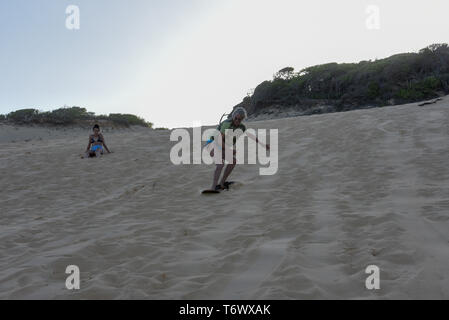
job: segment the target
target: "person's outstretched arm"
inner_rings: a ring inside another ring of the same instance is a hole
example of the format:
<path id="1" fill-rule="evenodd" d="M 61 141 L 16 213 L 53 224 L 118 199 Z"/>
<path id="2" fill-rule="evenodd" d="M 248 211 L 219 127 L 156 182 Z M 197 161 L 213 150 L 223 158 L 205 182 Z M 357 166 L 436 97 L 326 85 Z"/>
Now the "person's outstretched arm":
<path id="1" fill-rule="evenodd" d="M 105 142 L 105 140 L 103 135 L 101 135 L 101 140 L 102 138 L 104 148 L 105 148 L 108 153 L 112 153 L 111 152 L 108 148 Z"/>
<path id="2" fill-rule="evenodd" d="M 84 159 L 86 157 L 88 157 L 90 149 L 91 143 L 91 139 L 89 136 L 89 140 L 87 148 L 84 155 L 81 155 L 81 158 Z"/>
<path id="3" fill-rule="evenodd" d="M 89 137 L 89 140 L 88 145 L 86 151 L 87 152 L 91 151 L 90 150 L 91 142 L 91 137 Z"/>
<path id="4" fill-rule="evenodd" d="M 261 142 L 260 142 L 258 138 L 252 134 L 248 132 L 246 133 L 249 138 L 253 140 L 257 143 L 260 144 L 260 145 L 268 150 L 270 150 L 270 146 L 271 145 L 267 144 L 266 145 Z"/>

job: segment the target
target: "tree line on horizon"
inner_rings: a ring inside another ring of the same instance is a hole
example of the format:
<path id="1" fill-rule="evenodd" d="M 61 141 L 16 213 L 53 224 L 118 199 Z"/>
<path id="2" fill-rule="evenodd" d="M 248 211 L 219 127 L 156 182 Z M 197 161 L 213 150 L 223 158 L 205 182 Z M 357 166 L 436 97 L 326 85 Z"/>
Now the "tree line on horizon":
<path id="1" fill-rule="evenodd" d="M 416 53 L 409 53 L 397 54 L 387 58 L 373 61 L 362 61 L 358 63 L 331 63 L 309 67 L 297 72 L 291 67 L 285 68 L 276 73 L 271 81 L 265 81 L 260 84 L 236 107 L 241 106 L 245 107 L 250 115 L 262 112 L 266 108 L 275 106 L 281 112 L 283 107 L 295 106 L 306 114 L 320 113 L 324 110 L 315 107 L 324 105 L 333 107 L 324 109 L 328 112 L 334 112 L 347 111 L 356 109 L 408 103 L 430 99 L 449 93 L 449 48 L 447 43 L 430 45 Z"/>
<path id="2" fill-rule="evenodd" d="M 449 47 L 446 43 L 430 45 L 416 53 L 407 53 L 397 54 L 387 58 L 373 61 L 362 61 L 358 63 L 331 63 L 313 66 L 296 72 L 293 67 L 286 67 L 276 73 L 271 81 L 265 81 L 258 85 L 237 107 L 241 106 L 246 108 L 249 115 L 257 114 L 270 107 L 275 107 L 281 111 L 285 107 L 294 107 L 306 114 L 347 111 L 356 109 L 408 103 L 435 98 L 442 95 L 449 94 Z M 109 121 L 120 126 L 130 126 L 135 125 L 153 128 L 153 124 L 132 114 L 124 114 L 96 115 L 84 108 L 78 107 L 65 107 L 53 111 L 43 112 L 36 109 L 23 109 L 12 112 L 6 115 L 0 115 L 0 121 L 21 124 L 73 125 L 81 121 Z"/>
<path id="3" fill-rule="evenodd" d="M 137 116 L 130 114 L 119 114 L 97 115 L 93 112 L 88 112 L 86 108 L 74 106 L 75 107 L 66 107 L 46 112 L 40 111 L 36 109 L 21 109 L 10 113 L 6 115 L 0 115 L 0 121 L 8 122 L 13 124 L 26 125 L 32 124 L 37 125 L 53 125 L 62 126 L 80 124 L 87 122 L 99 122 L 106 121 L 116 125 L 125 127 L 136 126 L 140 126 L 152 128 L 153 124 Z"/>

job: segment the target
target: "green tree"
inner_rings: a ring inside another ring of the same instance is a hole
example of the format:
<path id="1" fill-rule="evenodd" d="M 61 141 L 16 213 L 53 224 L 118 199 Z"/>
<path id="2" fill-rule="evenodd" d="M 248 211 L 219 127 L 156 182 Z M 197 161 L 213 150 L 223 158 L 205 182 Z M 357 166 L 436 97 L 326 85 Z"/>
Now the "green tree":
<path id="1" fill-rule="evenodd" d="M 294 68 L 290 67 L 286 67 L 277 72 L 274 78 L 275 80 L 277 79 L 290 80 L 294 75 Z"/>

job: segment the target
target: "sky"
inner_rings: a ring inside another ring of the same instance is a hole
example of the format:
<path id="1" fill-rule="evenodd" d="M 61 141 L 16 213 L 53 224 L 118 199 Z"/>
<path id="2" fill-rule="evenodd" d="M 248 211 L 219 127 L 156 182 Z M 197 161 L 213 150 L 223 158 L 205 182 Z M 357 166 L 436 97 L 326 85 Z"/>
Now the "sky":
<path id="1" fill-rule="evenodd" d="M 136 114 L 159 127 L 171 128 L 198 125 L 212 125 L 217 123 L 223 113 L 228 112 L 261 82 L 272 79 L 274 73 L 288 65 L 298 71 L 313 65 L 334 62 L 357 62 L 364 60 L 384 58 L 397 53 L 415 52 L 433 43 L 449 43 L 449 0 L 317 0 L 311 1 L 295 0 L 0 0 L 0 115 L 19 109 L 32 108 L 47 111 L 66 106 L 81 106 L 97 114 L 124 113 Z M 67 14 L 66 9 L 70 4 L 79 7 L 79 30 L 71 30 L 66 27 Z"/>

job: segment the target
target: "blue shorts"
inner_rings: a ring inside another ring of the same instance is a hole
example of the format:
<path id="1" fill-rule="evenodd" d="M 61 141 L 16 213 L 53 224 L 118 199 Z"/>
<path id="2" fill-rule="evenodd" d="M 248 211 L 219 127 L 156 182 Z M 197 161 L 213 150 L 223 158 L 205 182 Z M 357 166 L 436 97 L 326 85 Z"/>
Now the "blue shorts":
<path id="1" fill-rule="evenodd" d="M 96 146 L 92 146 L 91 150 L 92 152 L 96 152 L 97 150 L 102 151 L 103 151 L 103 146 L 99 145 L 94 145 Z"/>
<path id="2" fill-rule="evenodd" d="M 205 145 L 206 146 L 212 143 L 214 140 L 211 139 L 207 141 Z"/>

